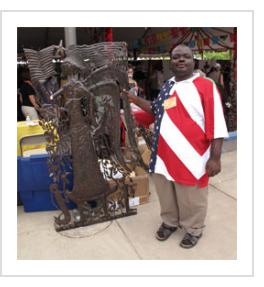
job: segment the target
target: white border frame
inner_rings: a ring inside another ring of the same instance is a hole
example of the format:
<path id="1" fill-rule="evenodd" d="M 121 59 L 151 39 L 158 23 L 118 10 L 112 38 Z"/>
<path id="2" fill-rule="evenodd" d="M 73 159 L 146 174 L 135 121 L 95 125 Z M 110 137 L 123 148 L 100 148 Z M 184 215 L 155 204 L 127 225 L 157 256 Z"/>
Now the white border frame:
<path id="1" fill-rule="evenodd" d="M 5 121 L 2 125 L 3 139 L 9 139 L 4 141 L 2 146 L 3 172 L 2 178 L 3 182 L 2 205 L 3 223 L 2 227 L 3 253 L 3 275 L 10 275 L 89 275 L 152 276 L 253 276 L 253 205 L 252 174 L 247 171 L 252 170 L 252 126 L 253 94 L 252 78 L 247 75 L 253 75 L 253 52 L 252 48 L 253 34 L 253 11 L 247 11 L 234 12 L 228 11 L 187 11 L 183 12 L 171 11 L 148 12 L 138 11 L 135 24 L 135 12 L 127 11 L 112 12 L 108 11 L 89 12 L 85 11 L 79 12 L 39 12 L 3 12 L 2 17 L 2 93 L 3 97 L 2 114 Z M 16 106 L 15 98 L 16 92 L 16 71 L 17 27 L 31 27 L 29 26 L 70 27 L 105 27 L 109 26 L 116 27 L 171 27 L 193 27 L 197 26 L 218 27 L 238 27 L 238 162 L 238 208 L 237 219 L 238 229 L 237 260 L 223 261 L 219 260 L 195 261 L 172 260 L 168 261 L 103 261 L 94 261 L 90 260 L 84 261 L 27 261 L 17 260 L 16 237 L 16 194 L 17 184 L 14 174 L 16 163 L 16 109 L 11 108 Z M 246 70 L 240 68 L 241 59 Z M 248 153 L 242 152 L 245 146 Z M 246 162 L 247 166 L 240 163 Z M 246 113 L 247 117 L 241 116 Z"/>

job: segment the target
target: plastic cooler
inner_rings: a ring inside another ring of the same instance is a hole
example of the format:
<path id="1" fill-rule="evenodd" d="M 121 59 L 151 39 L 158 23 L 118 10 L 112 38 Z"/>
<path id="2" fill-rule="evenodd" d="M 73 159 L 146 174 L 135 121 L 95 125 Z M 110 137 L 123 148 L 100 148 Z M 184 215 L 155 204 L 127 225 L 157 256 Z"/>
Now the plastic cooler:
<path id="1" fill-rule="evenodd" d="M 53 195 L 49 190 L 49 186 L 51 182 L 51 179 L 49 175 L 47 163 L 48 155 L 46 154 L 39 155 L 33 155 L 29 157 L 22 157 L 18 156 L 17 159 L 18 183 L 18 191 L 22 202 L 24 206 L 24 210 L 27 212 L 36 211 L 43 211 L 54 210 L 58 209 L 56 201 Z M 73 179 L 69 175 L 69 190 L 72 190 Z M 71 202 L 67 203 L 68 208 L 75 208 L 76 206 Z"/>

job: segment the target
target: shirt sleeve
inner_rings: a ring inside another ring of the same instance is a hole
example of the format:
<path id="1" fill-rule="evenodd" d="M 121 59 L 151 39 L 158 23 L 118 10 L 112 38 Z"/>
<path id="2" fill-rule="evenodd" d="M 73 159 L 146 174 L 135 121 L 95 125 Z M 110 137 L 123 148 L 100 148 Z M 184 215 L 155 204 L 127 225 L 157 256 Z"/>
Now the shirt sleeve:
<path id="1" fill-rule="evenodd" d="M 220 92 L 219 91 L 215 83 L 213 85 L 214 105 L 214 139 L 219 138 L 226 138 L 228 137 L 228 133 L 224 115 L 223 109 Z"/>
<path id="2" fill-rule="evenodd" d="M 21 87 L 21 92 L 24 96 L 35 95 L 35 91 L 34 90 L 29 84 L 26 84 Z"/>
<path id="3" fill-rule="evenodd" d="M 223 110 L 220 93 L 219 92 L 217 88 L 215 82 L 211 81 L 210 86 L 211 87 L 207 86 L 205 99 L 204 102 L 204 111 L 205 125 L 205 129 L 206 137 L 210 140 L 216 139 L 219 138 L 226 138 L 228 137 L 228 133 Z"/>

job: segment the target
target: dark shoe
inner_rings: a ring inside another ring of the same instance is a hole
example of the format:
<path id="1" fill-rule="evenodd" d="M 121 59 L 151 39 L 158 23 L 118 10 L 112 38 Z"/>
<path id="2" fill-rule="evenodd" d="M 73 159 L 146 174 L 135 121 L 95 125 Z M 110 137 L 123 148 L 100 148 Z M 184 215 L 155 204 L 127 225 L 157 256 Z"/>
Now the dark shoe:
<path id="1" fill-rule="evenodd" d="M 202 237 L 202 233 L 198 236 L 191 235 L 190 233 L 186 233 L 180 244 L 181 247 L 186 248 L 191 248 L 195 246 L 200 238 Z"/>
<path id="2" fill-rule="evenodd" d="M 177 230 L 177 227 L 175 227 L 169 226 L 164 223 L 163 222 L 156 233 L 156 238 L 161 241 L 163 241 L 169 238 L 170 235 Z"/>

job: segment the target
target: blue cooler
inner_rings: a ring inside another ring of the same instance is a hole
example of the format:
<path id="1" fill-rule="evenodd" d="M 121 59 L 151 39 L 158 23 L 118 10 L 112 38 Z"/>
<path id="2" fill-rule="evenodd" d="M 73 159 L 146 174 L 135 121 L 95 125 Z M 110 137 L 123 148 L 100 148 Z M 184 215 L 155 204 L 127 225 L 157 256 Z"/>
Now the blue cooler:
<path id="1" fill-rule="evenodd" d="M 49 187 L 52 178 L 49 175 L 47 162 L 48 158 L 48 154 L 41 154 L 39 155 L 33 155 L 29 157 L 17 157 L 18 186 L 18 192 L 21 200 L 24 206 L 24 210 L 27 212 L 36 211 L 43 211 L 54 210 L 58 209 L 56 201 L 53 194 L 49 191 Z M 72 175 L 68 177 L 69 183 L 69 190 L 72 190 L 73 182 Z M 75 204 L 73 202 L 69 202 L 67 205 L 69 209 L 76 208 Z M 62 186 L 59 187 L 62 189 Z"/>

